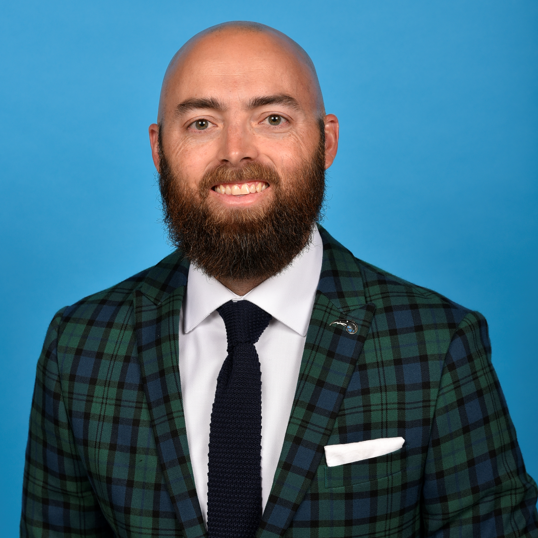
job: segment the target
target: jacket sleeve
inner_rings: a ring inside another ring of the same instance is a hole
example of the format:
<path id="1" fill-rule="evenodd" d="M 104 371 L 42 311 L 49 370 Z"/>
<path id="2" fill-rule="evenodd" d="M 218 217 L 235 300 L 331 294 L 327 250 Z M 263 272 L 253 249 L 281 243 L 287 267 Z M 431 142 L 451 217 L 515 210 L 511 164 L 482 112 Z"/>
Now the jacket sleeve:
<path id="1" fill-rule="evenodd" d="M 21 527 L 21 537 L 106 537 L 114 535 L 102 514 L 81 460 L 78 455 L 62 397 L 57 356 L 57 338 L 62 314 L 61 310 L 55 316 L 49 328 L 41 356 L 38 363 L 31 413 L 24 476 Z"/>
<path id="2" fill-rule="evenodd" d="M 513 425 L 496 375 L 491 362 L 491 352 L 486 321 L 479 313 L 471 312 L 465 317 L 452 339 L 445 361 L 426 461 L 422 505 L 424 535 L 431 537 L 538 537 L 537 486 L 526 472 Z"/>

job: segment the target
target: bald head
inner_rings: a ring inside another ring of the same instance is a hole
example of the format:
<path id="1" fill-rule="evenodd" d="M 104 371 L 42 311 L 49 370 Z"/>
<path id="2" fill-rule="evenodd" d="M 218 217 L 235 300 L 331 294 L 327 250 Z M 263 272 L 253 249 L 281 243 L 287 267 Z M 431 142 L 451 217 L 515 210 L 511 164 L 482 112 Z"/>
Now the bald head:
<path id="1" fill-rule="evenodd" d="M 234 75 L 233 64 L 239 62 L 244 68 L 263 69 L 264 66 L 274 70 L 275 77 L 279 77 L 284 70 L 296 78 L 298 83 L 306 92 L 309 103 L 317 117 L 321 118 L 325 113 L 322 95 L 316 71 L 312 60 L 301 46 L 280 31 L 259 23 L 244 21 L 232 21 L 213 26 L 195 35 L 181 47 L 172 59 L 166 71 L 161 90 L 158 115 L 158 124 L 164 120 L 171 96 L 193 71 L 209 67 L 214 69 L 225 64 L 230 68 L 230 76 Z"/>
<path id="2" fill-rule="evenodd" d="M 317 76 L 311 60 L 300 46 L 281 32 L 257 23 L 231 22 L 212 27 L 194 36 L 176 53 L 167 70 L 162 87 L 157 123 L 150 125 L 149 132 L 153 158 L 156 168 L 160 171 L 161 156 L 174 164 L 178 173 L 195 186 L 204 175 L 219 166 L 240 167 L 248 163 L 259 163 L 269 167 L 285 177 L 314 159 L 320 147 L 324 145 L 325 169 L 331 165 L 336 154 L 338 142 L 338 119 L 332 114 L 326 114 Z"/>

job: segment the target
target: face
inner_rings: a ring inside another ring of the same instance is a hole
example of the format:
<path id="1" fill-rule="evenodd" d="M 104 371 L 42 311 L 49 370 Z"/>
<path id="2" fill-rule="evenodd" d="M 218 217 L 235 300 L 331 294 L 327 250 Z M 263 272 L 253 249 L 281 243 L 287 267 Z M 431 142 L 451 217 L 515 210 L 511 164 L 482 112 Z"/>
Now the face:
<path id="1" fill-rule="evenodd" d="M 271 235 L 267 219 L 275 217 L 275 209 L 286 206 L 296 214 L 302 206 L 311 208 L 301 216 L 307 219 L 284 266 L 298 253 L 308 238 L 309 231 L 319 211 L 323 194 L 323 172 L 333 161 L 337 148 L 338 126 L 335 116 L 325 116 L 308 67 L 286 43 L 264 33 L 243 32 L 211 35 L 203 38 L 178 60 L 165 80 L 160 105 L 160 128 L 152 124 L 150 132 L 154 161 L 161 175 L 161 183 L 168 223 L 173 231 L 174 212 L 192 216 L 194 207 L 203 212 L 200 227 L 208 219 L 220 227 L 220 241 L 238 238 L 239 244 L 244 243 L 242 233 L 252 234 L 251 224 L 255 223 L 257 235 Z M 313 198 L 309 184 L 311 180 L 322 190 L 317 209 L 313 207 Z M 175 230 L 175 238 L 185 248 L 185 231 L 193 227 L 184 221 L 182 230 Z M 233 259 L 249 257 L 244 266 L 252 266 L 253 251 L 233 254 Z M 261 276 L 230 269 L 228 276 L 238 278 Z M 218 271 L 208 269 L 207 265 L 191 253 L 191 258 L 210 274 L 218 277 Z M 282 227 L 279 232 L 277 222 L 275 232 L 286 243 L 286 229 Z M 271 273 L 279 271 L 273 265 Z M 214 228 L 209 234 L 215 236 Z"/>

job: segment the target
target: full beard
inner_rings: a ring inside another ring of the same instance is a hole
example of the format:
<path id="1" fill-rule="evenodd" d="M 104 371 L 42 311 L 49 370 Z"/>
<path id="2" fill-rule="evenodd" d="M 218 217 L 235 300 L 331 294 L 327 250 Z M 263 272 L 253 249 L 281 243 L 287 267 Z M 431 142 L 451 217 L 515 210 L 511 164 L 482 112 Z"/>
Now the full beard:
<path id="1" fill-rule="evenodd" d="M 208 275 L 217 279 L 250 280 L 263 280 L 281 272 L 309 242 L 314 223 L 320 221 L 325 191 L 324 131 L 320 124 L 320 143 L 311 159 L 289 175 L 284 182 L 273 168 L 256 162 L 250 162 L 239 168 L 222 165 L 205 174 L 196 190 L 187 187 L 179 172 L 172 171 L 162 149 L 161 133 L 159 133 L 160 153 L 160 165 L 159 184 L 162 200 L 164 219 L 171 243 L 180 248 L 189 260 Z M 251 208 L 217 208 L 209 202 L 209 192 L 214 185 L 249 181 L 258 180 L 267 182 L 273 191 L 271 203 Z"/>

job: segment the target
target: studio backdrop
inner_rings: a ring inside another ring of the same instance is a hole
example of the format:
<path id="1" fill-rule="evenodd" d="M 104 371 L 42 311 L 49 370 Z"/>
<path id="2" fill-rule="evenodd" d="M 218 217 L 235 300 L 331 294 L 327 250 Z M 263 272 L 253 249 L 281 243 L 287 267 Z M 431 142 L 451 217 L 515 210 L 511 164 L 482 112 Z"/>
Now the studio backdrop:
<path id="1" fill-rule="evenodd" d="M 328 191 L 323 225 L 360 258 L 410 281 L 432 289 L 487 316 L 493 348 L 493 360 L 509 406 L 529 473 L 538 479 L 538 357 L 536 349 L 538 288 L 538 221 L 538 3 L 533 0 L 451 0 L 273 1 L 265 4 L 246 0 L 201 2 L 121 0 L 84 2 L 23 0 L 4 4 L 0 12 L 0 131 L 1 274 L 0 507 L 3 536 L 16 536 L 20 514 L 23 464 L 36 364 L 48 324 L 57 310 L 153 265 L 171 251 L 161 220 L 160 203 L 146 127 L 155 120 L 161 81 L 169 59 L 188 38 L 206 27 L 228 20 L 253 20 L 273 26 L 296 40 L 311 55 L 319 74 L 327 111 L 337 115 L 341 124 L 340 152 L 328 173 Z"/>

